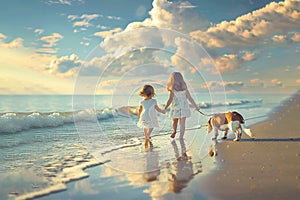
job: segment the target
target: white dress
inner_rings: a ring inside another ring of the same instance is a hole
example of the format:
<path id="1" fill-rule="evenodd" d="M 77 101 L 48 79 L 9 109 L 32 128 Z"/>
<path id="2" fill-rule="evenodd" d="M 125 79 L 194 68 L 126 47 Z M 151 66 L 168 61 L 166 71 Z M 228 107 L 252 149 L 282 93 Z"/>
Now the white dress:
<path id="1" fill-rule="evenodd" d="M 155 109 L 155 105 L 157 105 L 157 101 L 154 99 L 149 99 L 147 100 L 142 100 L 140 104 L 142 105 L 143 109 L 140 115 L 139 122 L 138 120 L 137 126 L 141 128 L 150 128 L 159 127 L 157 116 L 157 113 Z"/>
<path id="2" fill-rule="evenodd" d="M 170 112 L 169 114 L 170 118 L 178 118 L 189 117 L 191 116 L 191 112 L 189 106 L 188 100 L 186 94 L 186 90 L 182 91 L 173 91 L 174 95 L 174 97 L 170 107 Z"/>

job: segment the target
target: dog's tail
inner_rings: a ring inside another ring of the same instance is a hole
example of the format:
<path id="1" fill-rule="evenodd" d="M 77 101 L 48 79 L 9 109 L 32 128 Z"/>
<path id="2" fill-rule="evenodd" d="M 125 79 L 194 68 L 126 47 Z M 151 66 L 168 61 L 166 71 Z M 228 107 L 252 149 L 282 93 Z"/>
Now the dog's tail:
<path id="1" fill-rule="evenodd" d="M 254 134 L 252 133 L 250 129 L 244 127 L 246 126 L 243 124 L 241 124 L 242 133 L 246 134 L 247 135 L 251 138 L 254 138 Z"/>

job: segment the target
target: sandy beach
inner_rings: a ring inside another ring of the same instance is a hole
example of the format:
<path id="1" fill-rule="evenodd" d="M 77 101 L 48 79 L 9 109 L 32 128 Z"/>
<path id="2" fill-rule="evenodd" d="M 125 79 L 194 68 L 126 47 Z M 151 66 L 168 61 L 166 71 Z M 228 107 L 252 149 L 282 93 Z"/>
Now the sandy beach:
<path id="1" fill-rule="evenodd" d="M 205 175 L 205 180 L 198 178 L 195 184 L 205 192 L 205 194 L 213 199 L 298 199 L 300 194 L 300 133 L 298 128 L 300 115 L 300 95 L 299 92 L 285 101 L 270 114 L 269 119 L 251 127 L 256 139 L 244 139 L 240 142 L 226 141 L 217 144 L 218 154 L 216 158 L 216 169 Z"/>

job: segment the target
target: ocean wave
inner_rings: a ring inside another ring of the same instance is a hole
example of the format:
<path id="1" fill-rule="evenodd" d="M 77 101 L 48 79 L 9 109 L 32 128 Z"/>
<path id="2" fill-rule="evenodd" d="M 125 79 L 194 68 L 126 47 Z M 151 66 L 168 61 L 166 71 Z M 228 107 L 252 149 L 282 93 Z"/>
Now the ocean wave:
<path id="1" fill-rule="evenodd" d="M 47 112 L 49 113 L 36 112 L 18 113 L 14 112 L 4 113 L 0 113 L 0 133 L 14 133 L 30 129 L 37 128 L 48 128 L 61 126 L 66 124 L 70 124 L 76 122 L 93 122 L 97 121 L 108 120 L 117 117 L 136 117 L 138 111 L 138 107 L 134 106 L 124 106 L 116 109 L 108 108 L 102 110 L 98 110 L 88 109 L 79 111 L 69 112 Z M 256 100 L 252 101 L 244 100 L 233 101 L 220 103 L 207 103 L 203 102 L 198 104 L 200 108 L 208 108 L 222 106 L 259 106 L 262 104 L 262 100 Z"/>
<path id="2" fill-rule="evenodd" d="M 45 113 L 39 112 L 17 113 L 13 112 L 9 113 L 4 113 L 0 114 L 0 133 L 14 133 L 31 129 L 36 128 L 48 128 L 61 126 L 66 124 L 70 124 L 79 121 L 90 121 L 110 119 L 110 118 L 117 117 L 117 110 L 113 109 L 95 110 L 88 109 L 80 111 L 72 112 L 55 112 Z"/>
<path id="3" fill-rule="evenodd" d="M 261 99 L 257 100 L 232 100 L 227 102 L 213 103 L 201 102 L 199 105 L 200 108 L 204 108 L 219 107 L 226 107 L 230 106 L 243 107 L 254 107 L 261 106 L 263 102 L 263 100 Z"/>

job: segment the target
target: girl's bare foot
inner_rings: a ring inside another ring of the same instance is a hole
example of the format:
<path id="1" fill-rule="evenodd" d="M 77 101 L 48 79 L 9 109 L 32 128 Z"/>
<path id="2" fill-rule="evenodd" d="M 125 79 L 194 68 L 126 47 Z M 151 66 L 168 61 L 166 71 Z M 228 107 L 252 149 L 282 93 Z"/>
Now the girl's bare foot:
<path id="1" fill-rule="evenodd" d="M 173 132 L 170 137 L 173 138 L 175 138 L 176 132 Z"/>

